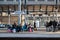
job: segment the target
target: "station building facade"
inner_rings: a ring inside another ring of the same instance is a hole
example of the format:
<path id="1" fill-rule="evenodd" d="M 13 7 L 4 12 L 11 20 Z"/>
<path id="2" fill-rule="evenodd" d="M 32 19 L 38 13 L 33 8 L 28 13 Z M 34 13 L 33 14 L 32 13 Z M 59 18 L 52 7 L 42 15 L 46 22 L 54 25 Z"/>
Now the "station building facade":
<path id="1" fill-rule="evenodd" d="M 25 20 L 28 22 L 33 24 L 34 21 L 39 21 L 39 26 L 44 26 L 44 22 L 45 22 L 52 19 L 54 19 L 58 20 L 56 19 L 60 20 L 60 0 L 26 0 L 26 2 L 25 4 L 25 0 L 21 0 L 21 11 L 24 11 L 26 9 L 28 13 L 25 17 L 25 14 L 22 14 L 21 17 L 21 23 L 24 24 Z M 0 0 L 0 23 L 3 24 L 8 24 L 8 19 L 9 11 L 11 16 L 10 19 L 11 25 L 14 21 L 17 22 L 18 22 L 18 16 L 16 15 L 11 14 L 18 10 L 18 0 Z M 26 6 L 26 8 L 23 7 Z M 12 19 L 13 19 L 13 20 L 12 21 Z"/>

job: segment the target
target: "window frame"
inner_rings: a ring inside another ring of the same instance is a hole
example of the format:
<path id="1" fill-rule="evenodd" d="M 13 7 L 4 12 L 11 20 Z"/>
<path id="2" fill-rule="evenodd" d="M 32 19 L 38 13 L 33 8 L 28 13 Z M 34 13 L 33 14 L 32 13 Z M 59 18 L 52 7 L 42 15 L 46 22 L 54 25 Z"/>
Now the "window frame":
<path id="1" fill-rule="evenodd" d="M 30 1 L 36 1 L 34 0 L 27 0 Z"/>
<path id="2" fill-rule="evenodd" d="M 53 2 L 55 0 L 46 0 L 49 2 Z"/>
<path id="3" fill-rule="evenodd" d="M 13 0 L 6 0 L 9 1 L 15 1 Z"/>
<path id="4" fill-rule="evenodd" d="M 44 0 L 37 0 L 40 1 L 46 1 Z"/>

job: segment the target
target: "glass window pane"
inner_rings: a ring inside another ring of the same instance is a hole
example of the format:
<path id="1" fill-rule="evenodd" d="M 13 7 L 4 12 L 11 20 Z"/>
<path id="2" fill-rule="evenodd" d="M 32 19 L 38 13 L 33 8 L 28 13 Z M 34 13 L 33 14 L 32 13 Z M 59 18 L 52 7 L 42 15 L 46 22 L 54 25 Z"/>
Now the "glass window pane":
<path id="1" fill-rule="evenodd" d="M 52 11 L 53 6 L 48 6 L 47 9 L 48 11 Z"/>
<path id="2" fill-rule="evenodd" d="M 19 1 L 19 0 L 15 0 L 18 1 Z M 21 0 L 22 1 L 24 0 Z"/>
<path id="3" fill-rule="evenodd" d="M 15 8 L 16 6 L 16 10 L 18 10 L 18 6 L 16 4 Z"/>
<path id="4" fill-rule="evenodd" d="M 8 16 L 2 16 L 2 24 L 8 24 Z"/>
<path id="5" fill-rule="evenodd" d="M 9 1 L 14 1 L 12 0 L 6 0 Z"/>
<path id="6" fill-rule="evenodd" d="M 2 8 L 0 6 L 0 11 L 2 11 Z"/>
<path id="7" fill-rule="evenodd" d="M 34 9 L 35 11 L 39 11 L 40 6 L 35 6 Z"/>
<path id="8" fill-rule="evenodd" d="M 46 6 L 41 6 L 41 8 L 42 10 L 40 11 L 46 11 Z"/>
<path id="9" fill-rule="evenodd" d="M 3 21 L 8 21 L 8 16 L 3 16 L 2 22 Z"/>
<path id="10" fill-rule="evenodd" d="M 20 0 L 15 0 L 18 1 Z"/>
<path id="11" fill-rule="evenodd" d="M 12 14 L 11 18 L 11 22 L 18 21 L 18 16 L 13 16 Z M 12 19 L 13 19 L 13 20 L 12 21 Z"/>
<path id="12" fill-rule="evenodd" d="M 0 15 L 1 17 L 1 13 L 0 11 Z"/>
<path id="13" fill-rule="evenodd" d="M 9 10 L 11 11 L 14 11 L 14 6 L 9 6 Z"/>
<path id="14" fill-rule="evenodd" d="M 50 1 L 55 1 L 53 0 L 47 0 Z"/>
<path id="15" fill-rule="evenodd" d="M 28 10 L 30 11 L 33 10 L 33 6 L 28 6 Z"/>
<path id="16" fill-rule="evenodd" d="M 8 16 L 8 12 L 2 12 L 2 16 Z"/>
<path id="17" fill-rule="evenodd" d="M 21 10 L 24 10 L 24 6 L 20 7 L 23 9 Z"/>
<path id="18" fill-rule="evenodd" d="M 59 0 L 59 1 L 60 1 L 60 0 Z"/>
<path id="19" fill-rule="evenodd" d="M 8 11 L 8 10 L 7 6 L 3 6 L 3 11 Z"/>
<path id="20" fill-rule="evenodd" d="M 5 0 L 0 0 L 0 1 L 4 1 Z"/>
<path id="21" fill-rule="evenodd" d="M 30 1 L 36 1 L 34 0 L 27 0 Z"/>
<path id="22" fill-rule="evenodd" d="M 60 5 L 58 10 L 59 10 L 60 13 Z"/>
<path id="23" fill-rule="evenodd" d="M 55 5 L 53 9 L 55 10 L 52 11 L 56 11 L 56 6 Z M 58 5 L 57 8 L 58 9 L 59 9 Z"/>
<path id="24" fill-rule="evenodd" d="M 0 23 L 1 25 L 2 17 L 2 16 L 0 16 Z"/>
<path id="25" fill-rule="evenodd" d="M 43 0 L 37 0 L 40 1 L 45 1 Z"/>

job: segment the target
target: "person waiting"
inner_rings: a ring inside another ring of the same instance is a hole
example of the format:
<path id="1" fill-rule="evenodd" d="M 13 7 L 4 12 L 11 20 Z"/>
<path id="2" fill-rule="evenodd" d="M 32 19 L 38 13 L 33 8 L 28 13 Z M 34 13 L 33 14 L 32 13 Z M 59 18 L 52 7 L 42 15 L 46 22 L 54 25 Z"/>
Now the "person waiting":
<path id="1" fill-rule="evenodd" d="M 17 26 L 16 31 L 19 32 L 22 30 L 22 25 L 21 24 Z"/>
<path id="2" fill-rule="evenodd" d="M 14 25 L 13 23 L 11 30 L 13 31 L 11 32 L 17 32 L 17 25 L 14 21 Z"/>
<path id="3" fill-rule="evenodd" d="M 22 31 L 27 31 L 29 29 L 27 28 L 28 24 L 26 22 L 22 28 Z"/>

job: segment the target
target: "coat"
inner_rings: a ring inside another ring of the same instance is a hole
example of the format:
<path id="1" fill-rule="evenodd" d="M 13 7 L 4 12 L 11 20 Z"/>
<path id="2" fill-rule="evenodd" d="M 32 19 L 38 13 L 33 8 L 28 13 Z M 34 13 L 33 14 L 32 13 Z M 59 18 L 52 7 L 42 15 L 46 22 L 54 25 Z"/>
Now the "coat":
<path id="1" fill-rule="evenodd" d="M 22 30 L 27 30 L 27 25 L 25 23 L 24 26 L 23 25 Z"/>
<path id="2" fill-rule="evenodd" d="M 57 26 L 57 22 L 55 21 L 54 20 L 52 24 L 54 28 Z"/>

